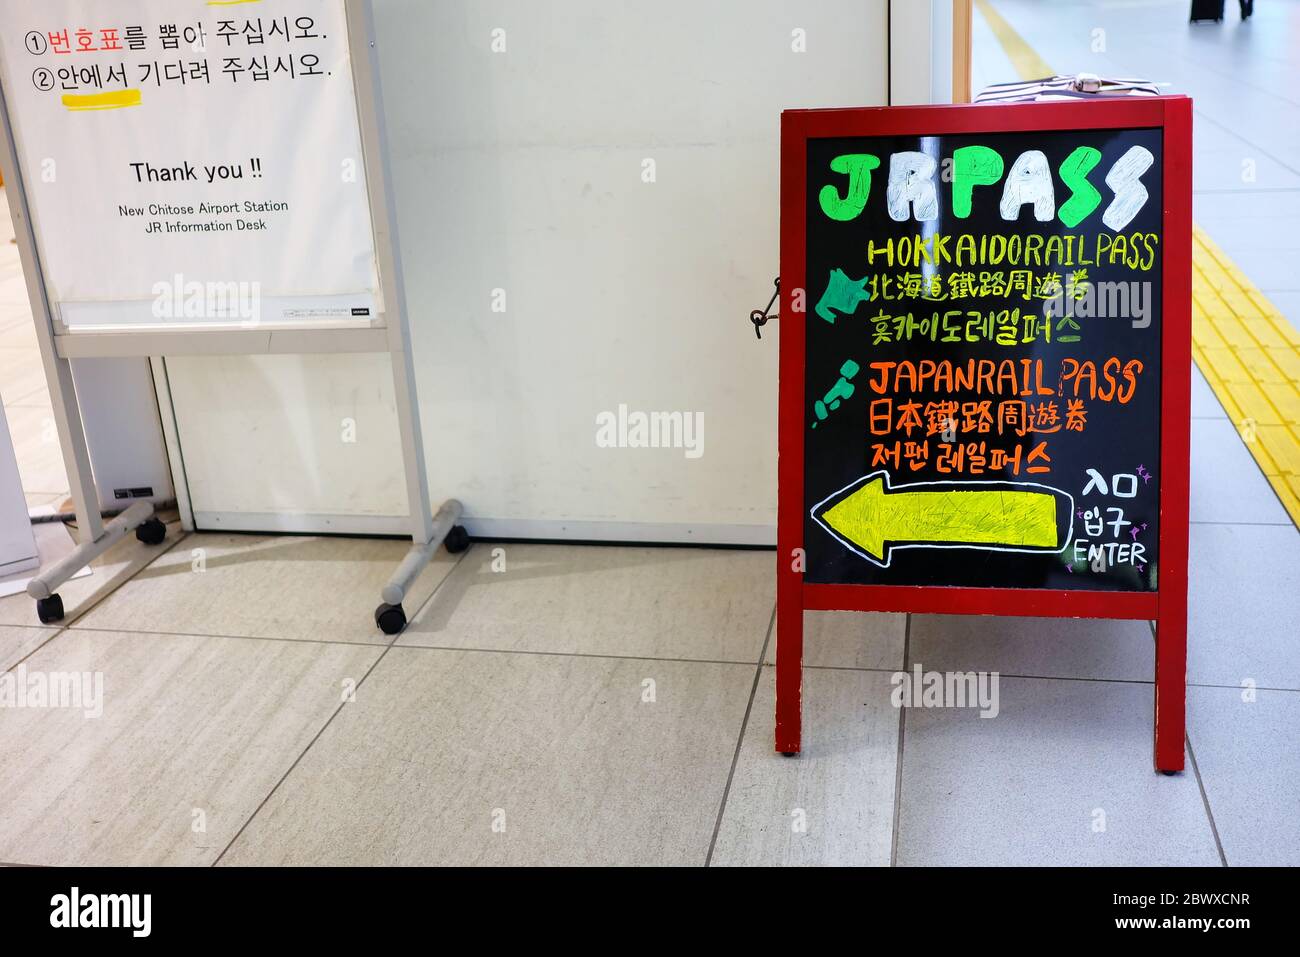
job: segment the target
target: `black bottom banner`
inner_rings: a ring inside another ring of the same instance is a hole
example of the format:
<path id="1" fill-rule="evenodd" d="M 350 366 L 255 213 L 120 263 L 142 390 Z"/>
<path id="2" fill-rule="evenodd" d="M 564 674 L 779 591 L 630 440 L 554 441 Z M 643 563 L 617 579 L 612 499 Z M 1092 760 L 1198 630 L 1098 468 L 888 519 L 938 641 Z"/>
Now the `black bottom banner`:
<path id="1" fill-rule="evenodd" d="M 984 940 L 994 927 L 1002 940 L 1041 940 L 1044 933 L 1070 940 L 1100 936 L 1181 938 L 1195 934 L 1229 945 L 1256 930 L 1281 931 L 1290 921 L 1282 912 L 1290 901 L 1294 874 L 1285 870 L 1164 869 L 891 869 L 855 873 L 750 871 L 700 872 L 627 869 L 598 875 L 575 869 L 541 875 L 520 870 L 380 869 L 224 869 L 0 868 L 0 903 L 8 942 L 76 936 L 78 944 L 235 943 L 271 941 L 374 944 L 377 938 L 457 924 L 457 940 L 483 930 L 482 942 L 498 942 L 502 931 L 513 927 L 532 936 L 589 934 L 598 925 L 635 936 L 685 930 L 685 926 L 748 928 L 785 924 L 818 933 L 838 924 L 840 933 L 863 933 L 867 939 Z"/>

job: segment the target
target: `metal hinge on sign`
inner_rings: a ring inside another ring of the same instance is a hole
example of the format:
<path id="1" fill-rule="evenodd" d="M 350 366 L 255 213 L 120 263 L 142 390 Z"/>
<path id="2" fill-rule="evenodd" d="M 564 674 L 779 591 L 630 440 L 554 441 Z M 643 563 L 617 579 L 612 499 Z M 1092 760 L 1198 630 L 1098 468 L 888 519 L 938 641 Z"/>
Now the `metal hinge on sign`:
<path id="1" fill-rule="evenodd" d="M 753 324 L 756 337 L 761 340 L 761 327 L 767 323 L 770 319 L 779 317 L 770 313 L 779 298 L 780 288 L 780 276 L 774 278 L 774 292 L 765 309 L 751 311 L 750 320 Z"/>

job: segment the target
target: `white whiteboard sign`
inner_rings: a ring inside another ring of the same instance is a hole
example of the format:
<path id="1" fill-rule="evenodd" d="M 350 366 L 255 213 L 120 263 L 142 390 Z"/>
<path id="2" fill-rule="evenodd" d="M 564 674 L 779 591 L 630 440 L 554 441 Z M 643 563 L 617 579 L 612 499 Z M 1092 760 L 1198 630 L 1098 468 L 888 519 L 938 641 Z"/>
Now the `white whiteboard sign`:
<path id="1" fill-rule="evenodd" d="M 343 0 L 272 0 L 222 4 L 187 0 L 0 0 L 0 69 L 50 300 L 66 329 L 369 325 L 382 310 Z"/>

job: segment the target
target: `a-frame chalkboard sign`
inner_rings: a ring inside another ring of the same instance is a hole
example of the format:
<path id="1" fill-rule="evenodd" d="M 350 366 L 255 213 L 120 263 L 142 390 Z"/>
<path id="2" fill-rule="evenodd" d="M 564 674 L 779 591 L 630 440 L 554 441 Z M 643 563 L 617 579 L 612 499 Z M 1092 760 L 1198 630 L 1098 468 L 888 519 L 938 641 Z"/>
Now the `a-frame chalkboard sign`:
<path id="1" fill-rule="evenodd" d="M 1186 663 L 1191 330 L 1191 101 L 1184 97 L 1130 97 L 1081 102 L 788 111 L 782 114 L 780 376 L 776 750 L 800 751 L 803 611 L 832 610 L 1137 619 L 1156 621 L 1155 766 L 1164 772 L 1182 770 Z"/>

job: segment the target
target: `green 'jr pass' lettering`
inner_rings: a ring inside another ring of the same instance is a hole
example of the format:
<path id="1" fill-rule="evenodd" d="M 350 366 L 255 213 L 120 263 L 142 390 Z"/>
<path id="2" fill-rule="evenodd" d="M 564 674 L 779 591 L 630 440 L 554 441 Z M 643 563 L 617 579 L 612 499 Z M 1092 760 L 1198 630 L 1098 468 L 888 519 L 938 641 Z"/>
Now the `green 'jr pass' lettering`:
<path id="1" fill-rule="evenodd" d="M 1081 146 L 1072 151 L 1060 168 L 1061 179 L 1073 194 L 1058 210 L 1059 219 L 1069 228 L 1073 228 L 1095 210 L 1101 201 L 1101 193 L 1087 180 L 1087 174 L 1100 162 L 1102 155 L 1096 148 Z"/>
<path id="2" fill-rule="evenodd" d="M 977 185 L 992 185 L 1001 178 L 1004 168 L 1002 157 L 994 150 L 986 146 L 975 145 L 956 149 L 953 155 L 952 182 L 952 210 L 955 217 L 963 219 L 970 216 L 973 188 Z"/>
<path id="3" fill-rule="evenodd" d="M 880 161 L 877 156 L 870 154 L 843 154 L 832 159 L 830 165 L 831 171 L 847 175 L 849 179 L 846 195 L 842 198 L 834 185 L 823 186 L 819 193 L 820 208 L 830 219 L 843 222 L 856 218 L 865 209 L 870 189 L 871 171 L 879 167 Z"/>

